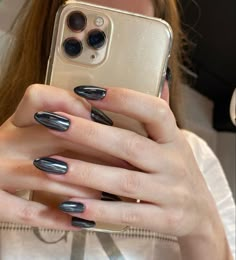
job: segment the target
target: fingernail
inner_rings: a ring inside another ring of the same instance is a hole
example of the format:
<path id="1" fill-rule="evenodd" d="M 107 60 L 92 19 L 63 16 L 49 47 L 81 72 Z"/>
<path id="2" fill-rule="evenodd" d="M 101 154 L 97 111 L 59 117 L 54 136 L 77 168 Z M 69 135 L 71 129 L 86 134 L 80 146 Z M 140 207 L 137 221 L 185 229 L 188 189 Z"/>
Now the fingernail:
<path id="1" fill-rule="evenodd" d="M 113 125 L 113 121 L 104 113 L 100 110 L 96 108 L 92 107 L 91 112 L 91 119 L 96 122 L 106 125 L 110 125 L 111 126 Z"/>
<path id="2" fill-rule="evenodd" d="M 166 74 L 166 80 L 169 82 L 171 82 L 172 78 L 172 74 L 170 69 L 171 68 L 167 67 Z"/>
<path id="3" fill-rule="evenodd" d="M 53 158 L 48 158 L 44 157 L 46 158 L 39 158 L 34 160 L 33 163 L 35 167 L 39 169 L 48 173 L 60 175 L 66 174 L 68 170 L 68 166 L 67 163 L 64 162 Z"/>
<path id="4" fill-rule="evenodd" d="M 39 123 L 45 126 L 50 129 L 60 131 L 62 132 L 68 130 L 68 129 L 70 125 L 70 120 L 64 117 L 58 115 L 54 113 L 46 112 L 37 112 L 34 116 L 35 120 Z"/>
<path id="5" fill-rule="evenodd" d="M 80 213 L 84 212 L 85 208 L 84 204 L 83 204 L 79 202 L 67 201 L 62 203 L 61 203 L 59 207 L 59 209 L 63 211 L 63 212 L 76 213 Z"/>
<path id="6" fill-rule="evenodd" d="M 102 192 L 101 200 L 106 201 L 121 201 L 120 197 L 119 197 L 116 195 L 105 192 Z"/>
<path id="7" fill-rule="evenodd" d="M 91 221 L 75 217 L 72 217 L 72 223 L 71 221 L 72 226 L 83 228 L 91 228 L 95 226 L 97 224 L 93 221 Z"/>
<path id="8" fill-rule="evenodd" d="M 106 89 L 94 86 L 90 86 L 82 85 L 84 86 L 79 86 L 74 88 L 74 92 L 78 95 L 89 100 L 99 100 L 103 99 L 106 95 Z"/>

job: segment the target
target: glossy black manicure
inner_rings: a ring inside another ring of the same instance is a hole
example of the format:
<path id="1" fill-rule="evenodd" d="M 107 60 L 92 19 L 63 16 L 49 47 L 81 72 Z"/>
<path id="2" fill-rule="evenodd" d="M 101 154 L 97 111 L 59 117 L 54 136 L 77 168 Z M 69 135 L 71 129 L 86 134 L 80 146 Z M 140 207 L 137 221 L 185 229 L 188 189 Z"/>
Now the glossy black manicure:
<path id="1" fill-rule="evenodd" d="M 96 122 L 106 125 L 112 126 L 113 125 L 113 121 L 104 113 L 100 110 L 93 107 L 92 106 L 91 113 L 91 119 Z"/>
<path id="2" fill-rule="evenodd" d="M 170 69 L 171 68 L 167 67 L 166 74 L 166 80 L 169 82 L 171 82 L 172 78 L 172 74 Z"/>
<path id="3" fill-rule="evenodd" d="M 91 228 L 95 226 L 97 224 L 93 221 L 91 221 L 75 217 L 72 217 L 72 223 L 71 221 L 72 226 L 83 228 Z"/>
<path id="4" fill-rule="evenodd" d="M 119 197 L 116 195 L 110 193 L 104 192 L 102 192 L 101 200 L 106 201 L 121 201 L 120 197 Z"/>
<path id="5" fill-rule="evenodd" d="M 89 100 L 99 100 L 103 99 L 106 95 L 106 89 L 94 86 L 88 86 L 82 85 L 84 86 L 79 86 L 74 88 L 74 92 L 78 95 Z"/>
<path id="6" fill-rule="evenodd" d="M 45 157 L 43 158 L 39 158 L 34 160 L 33 163 L 35 167 L 45 172 L 52 174 L 62 175 L 67 173 L 68 169 L 68 167 L 67 163 L 64 162 L 53 158 L 49 158 Z"/>
<path id="7" fill-rule="evenodd" d="M 63 211 L 63 212 L 74 213 L 80 213 L 84 212 L 85 208 L 84 204 L 77 202 L 70 201 L 66 201 L 66 202 L 61 203 L 59 207 L 59 209 Z"/>
<path id="8" fill-rule="evenodd" d="M 61 131 L 62 132 L 68 130 L 68 129 L 70 125 L 70 120 L 64 117 L 58 115 L 54 113 L 46 112 L 37 112 L 34 116 L 35 120 L 39 123 L 53 130 Z"/>

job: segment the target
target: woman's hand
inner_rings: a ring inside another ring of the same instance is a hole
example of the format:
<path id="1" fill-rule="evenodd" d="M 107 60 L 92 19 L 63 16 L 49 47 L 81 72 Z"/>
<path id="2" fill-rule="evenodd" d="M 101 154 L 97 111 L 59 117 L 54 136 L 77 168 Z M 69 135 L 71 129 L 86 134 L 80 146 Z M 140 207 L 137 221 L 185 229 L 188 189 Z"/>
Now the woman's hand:
<path id="1" fill-rule="evenodd" d="M 99 165 L 87 162 L 59 157 L 53 157 L 66 163 L 70 166 L 68 172 L 63 175 L 50 175 L 50 178 L 62 183 L 75 184 L 133 199 L 141 199 L 141 204 L 134 203 L 118 202 L 114 203 L 94 200 L 78 200 L 85 204 L 86 211 L 79 216 L 91 220 L 123 224 L 142 227 L 161 232 L 182 236 L 193 233 L 199 229 L 199 225 L 203 224 L 207 220 L 212 199 L 193 156 L 191 149 L 177 125 L 167 102 L 159 98 L 125 89 L 113 88 L 107 88 L 105 97 L 99 101 L 89 101 L 96 107 L 125 115 L 143 123 L 148 134 L 149 138 L 144 137 L 128 130 L 102 125 L 74 116 L 64 113 L 59 113 L 59 115 L 70 120 L 70 128 L 64 132 L 49 130 L 56 138 L 80 145 L 84 145 L 110 155 L 126 161 L 134 167 L 131 171 L 120 167 Z"/>
<path id="2" fill-rule="evenodd" d="M 35 202 L 24 200 L 14 195 L 16 191 L 23 190 L 29 190 L 44 191 L 56 194 L 61 195 L 65 198 L 75 197 L 84 198 L 88 198 L 100 197 L 100 191 L 93 190 L 75 185 L 75 183 L 67 183 L 57 182 L 51 179 L 43 172 L 39 170 L 33 165 L 33 161 L 39 157 L 46 157 L 58 154 L 69 155 L 70 157 L 81 158 L 85 157 L 89 160 L 97 162 L 112 163 L 115 165 L 122 165 L 121 161 L 101 153 L 97 155 L 96 150 L 90 151 L 86 147 L 66 141 L 54 135 L 35 121 L 34 114 L 40 110 L 53 112 L 58 111 L 66 113 L 76 117 L 81 117 L 87 121 L 91 120 L 91 106 L 86 102 L 69 91 L 49 86 L 41 85 L 34 85 L 29 87 L 15 113 L 0 128 L 0 141 L 1 145 L 0 152 L 1 163 L 0 180 L 0 221 L 21 223 L 30 225 L 50 228 L 73 229 L 71 226 L 71 217 L 63 213 L 57 209 L 53 209 L 45 205 Z M 79 127 L 76 131 L 80 132 Z"/>
<path id="3" fill-rule="evenodd" d="M 49 175 L 52 179 L 62 183 L 75 184 L 133 199 L 139 199 L 142 203 L 101 201 L 94 199 L 79 199 L 75 197 L 60 205 L 62 210 L 80 219 L 74 219 L 73 225 L 81 226 L 81 219 L 86 219 L 90 221 L 95 221 L 111 223 L 117 223 L 139 227 L 177 236 L 185 249 L 186 241 L 196 245 L 189 251 L 199 250 L 195 243 L 200 242 L 202 248 L 212 245 L 215 229 L 223 233 L 222 224 L 218 216 L 215 204 L 196 162 L 192 151 L 183 134 L 178 128 L 174 117 L 167 102 L 159 98 L 125 89 L 114 88 L 98 89 L 94 88 L 96 100 L 89 101 L 92 105 L 105 110 L 125 115 L 143 123 L 148 134 L 149 138 L 142 136 L 131 131 L 109 126 L 94 124 L 93 122 L 64 113 L 58 113 L 63 117 L 70 120 L 70 128 L 65 132 L 49 130 L 52 134 L 60 139 L 80 145 L 84 145 L 101 152 L 126 161 L 133 166 L 133 169 L 125 169 L 121 167 L 99 165 L 87 162 L 60 157 L 56 157 L 59 161 L 66 162 L 69 166 L 69 171 L 64 175 Z M 89 99 L 94 87 L 88 88 L 80 87 L 75 90 L 80 95 Z M 215 249 L 215 243 L 211 249 Z M 168 93 L 164 96 L 168 98 Z"/>

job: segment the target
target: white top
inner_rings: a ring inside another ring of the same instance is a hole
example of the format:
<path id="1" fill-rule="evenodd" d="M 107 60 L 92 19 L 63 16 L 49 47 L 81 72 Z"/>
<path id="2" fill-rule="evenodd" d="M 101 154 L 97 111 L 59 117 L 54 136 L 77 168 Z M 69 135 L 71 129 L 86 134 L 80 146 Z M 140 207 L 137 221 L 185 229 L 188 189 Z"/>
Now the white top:
<path id="1" fill-rule="evenodd" d="M 72 233 L 73 232 L 49 231 L 17 225 L 4 223 L 0 224 L 0 260 L 29 260 L 27 259 L 51 260 L 83 259 L 90 260 L 109 259 L 120 260 L 124 259 L 145 260 L 155 259 L 172 260 L 177 260 L 181 259 L 178 243 L 176 238 L 139 229 L 131 229 L 124 233 L 109 235 L 111 234 L 88 232 L 84 231 Z M 212 194 L 216 202 L 227 236 L 232 252 L 235 259 L 235 204 L 228 184 L 222 168 L 218 160 L 205 141 L 194 134 L 187 131 L 183 131 L 190 144 L 201 171 Z"/>

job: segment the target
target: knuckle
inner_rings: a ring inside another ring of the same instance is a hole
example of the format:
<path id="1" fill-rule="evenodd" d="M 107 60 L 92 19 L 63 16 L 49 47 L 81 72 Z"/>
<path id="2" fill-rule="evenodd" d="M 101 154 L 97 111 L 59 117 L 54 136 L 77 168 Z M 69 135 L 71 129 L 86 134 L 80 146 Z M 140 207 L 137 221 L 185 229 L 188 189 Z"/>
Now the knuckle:
<path id="1" fill-rule="evenodd" d="M 101 205 L 100 205 L 96 207 L 96 210 L 92 211 L 90 211 L 91 219 L 93 219 L 99 221 L 104 221 L 107 217 L 107 211 L 105 207 Z"/>
<path id="2" fill-rule="evenodd" d="M 188 192 L 184 190 L 180 189 L 182 190 L 179 192 L 178 198 L 180 207 L 185 207 L 189 205 L 189 203 L 190 197 Z"/>
<path id="3" fill-rule="evenodd" d="M 41 85 L 37 84 L 34 84 L 30 85 L 27 89 L 25 93 L 25 98 L 30 100 L 33 99 L 38 96 L 38 95 L 42 88 Z"/>
<path id="4" fill-rule="evenodd" d="M 158 109 L 156 106 L 157 115 L 160 121 L 161 120 L 163 122 L 164 122 L 170 118 L 172 114 L 170 109 L 168 105 L 164 102 L 162 102 L 158 105 Z"/>
<path id="5" fill-rule="evenodd" d="M 120 218 L 121 222 L 121 224 L 136 226 L 141 224 L 142 222 L 140 215 L 135 210 L 128 208 L 124 208 L 121 212 Z"/>
<path id="6" fill-rule="evenodd" d="M 91 171 L 91 167 L 88 165 L 83 165 L 80 169 L 78 176 L 79 176 L 79 180 L 80 184 L 84 185 L 89 186 L 93 183 L 93 176 Z M 73 182 L 73 179 L 72 180 Z"/>
<path id="7" fill-rule="evenodd" d="M 122 149 L 125 157 L 130 158 L 136 158 L 136 160 L 139 156 L 141 150 L 142 151 L 147 148 L 143 141 L 138 134 L 134 133 L 130 133 L 130 135 L 126 140 L 126 142 L 123 142 L 123 145 Z"/>
<path id="8" fill-rule="evenodd" d="M 119 89 L 115 91 L 116 97 L 117 95 L 117 100 L 119 100 L 120 107 L 123 108 L 121 107 L 126 107 L 128 102 L 129 102 L 129 95 L 127 93 L 127 89 Z"/>
<path id="9" fill-rule="evenodd" d="M 188 175 L 188 174 L 187 170 L 183 167 L 179 169 L 181 170 L 177 171 L 179 172 L 179 176 L 182 180 L 186 178 Z"/>
<path id="10" fill-rule="evenodd" d="M 134 173 L 127 173 L 123 175 L 121 179 L 120 177 L 120 189 L 123 194 L 129 196 L 137 196 L 140 192 L 141 187 L 141 183 L 140 179 L 138 175 Z"/>
<path id="11" fill-rule="evenodd" d="M 93 142 L 93 141 L 98 139 L 99 138 L 98 135 L 99 134 L 97 129 L 97 125 L 93 125 L 89 124 L 88 127 L 87 126 L 84 133 L 84 137 L 86 140 L 87 141 Z"/>
<path id="12" fill-rule="evenodd" d="M 176 178 L 178 178 L 180 181 L 185 180 L 186 176 L 187 178 L 188 172 L 186 168 L 184 165 L 185 162 L 181 163 L 181 159 L 182 160 L 179 156 L 176 161 L 179 161 L 177 162 L 176 162 L 174 166 L 175 166 Z"/>
<path id="13" fill-rule="evenodd" d="M 26 205 L 24 207 L 19 209 L 18 214 L 20 216 L 18 216 L 21 222 L 28 224 L 32 223 L 34 219 L 35 219 L 37 215 L 37 212 L 32 206 Z"/>
<path id="14" fill-rule="evenodd" d="M 191 207 L 191 196 L 189 192 L 186 188 L 181 185 L 177 185 L 176 187 L 172 189 L 171 194 L 172 192 L 172 196 L 174 199 L 172 201 L 172 205 L 174 205 L 175 209 L 175 210 L 179 211 L 185 209 L 189 209 L 187 208 Z M 179 212 L 177 215 L 181 216 L 180 215 Z"/>
<path id="15" fill-rule="evenodd" d="M 183 211 L 180 209 L 175 209 L 177 210 L 173 210 L 167 213 L 166 218 L 166 223 L 168 228 L 173 234 L 177 234 L 179 229 L 180 229 L 183 219 Z"/>

